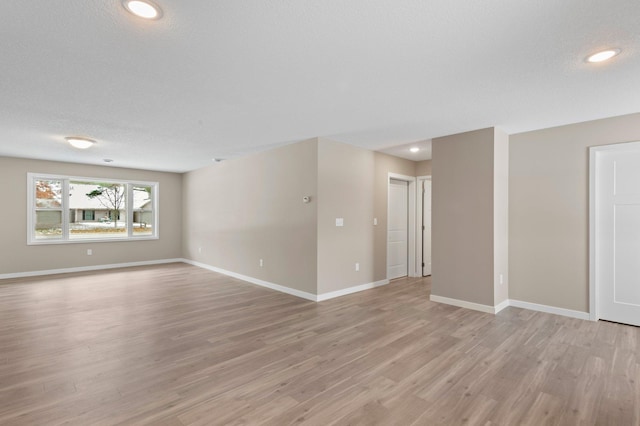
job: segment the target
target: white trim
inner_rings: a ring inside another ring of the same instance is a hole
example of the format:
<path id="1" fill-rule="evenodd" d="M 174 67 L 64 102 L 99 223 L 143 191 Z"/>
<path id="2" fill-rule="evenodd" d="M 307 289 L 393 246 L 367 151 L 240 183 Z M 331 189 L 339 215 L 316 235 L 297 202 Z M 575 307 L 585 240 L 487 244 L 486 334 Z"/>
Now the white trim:
<path id="1" fill-rule="evenodd" d="M 177 263 L 184 262 L 184 259 L 180 258 L 176 258 L 172 259 L 167 259 L 133 262 L 113 264 L 87 266 L 46 270 L 33 271 L 16 273 L 0 274 L 0 280 L 18 278 L 31 277 L 47 275 L 51 275 L 71 273 L 92 271 L 140 266 L 156 265 L 160 264 Z"/>
<path id="2" fill-rule="evenodd" d="M 535 311 L 564 316 L 584 320 L 590 320 L 589 313 L 551 306 L 533 303 L 510 299 L 508 299 L 495 306 L 495 307 L 462 300 L 449 298 L 435 295 L 431 295 L 430 298 L 431 301 L 487 313 L 495 314 L 510 306 Z"/>
<path id="3" fill-rule="evenodd" d="M 589 147 L 589 313 L 588 313 L 590 321 L 596 321 L 600 319 L 598 301 L 599 293 L 599 285 L 597 275 L 598 271 L 597 266 L 599 262 L 599 254 L 597 248 L 597 243 L 599 239 L 599 230 L 597 226 L 597 191 L 598 173 L 597 166 L 598 154 L 608 151 L 633 151 L 637 152 L 640 147 L 640 140 L 633 142 L 627 142 L 598 146 Z"/>
<path id="4" fill-rule="evenodd" d="M 318 295 L 313 294 L 291 288 L 244 275 L 229 271 L 199 262 L 182 258 L 175 258 L 173 259 L 168 259 L 101 265 L 35 271 L 4 274 L 0 274 L 0 280 L 71 273 L 105 270 L 111 269 L 174 263 L 185 263 L 225 275 L 267 288 L 315 302 L 323 301 L 389 284 L 389 280 L 383 280 L 351 287 Z"/>
<path id="5" fill-rule="evenodd" d="M 589 150 L 589 311 L 589 319 L 595 321 L 599 320 L 597 301 L 597 293 L 596 266 L 597 262 L 596 253 L 596 167 L 596 155 L 599 147 L 591 147 Z"/>
<path id="6" fill-rule="evenodd" d="M 175 263 L 185 263 L 235 278 L 267 288 L 315 302 L 319 302 L 366 290 L 375 288 L 389 284 L 389 279 L 355 286 L 344 289 L 317 295 L 305 292 L 229 271 L 191 260 L 182 258 L 156 260 L 122 263 L 35 271 L 17 273 L 1 274 L 0 280 L 71 273 L 84 272 L 152 265 Z M 434 295 L 430 295 L 431 301 L 488 313 L 495 314 L 509 306 L 585 320 L 591 319 L 589 313 L 510 299 L 502 302 L 494 307 L 466 301 Z"/>
<path id="7" fill-rule="evenodd" d="M 371 289 L 385 285 L 389 284 L 390 280 L 386 279 L 380 281 L 359 285 L 335 291 L 321 294 L 316 297 L 317 301 L 319 302 L 350 294 L 362 291 Z"/>
<path id="8" fill-rule="evenodd" d="M 339 290 L 318 295 L 294 289 L 284 286 L 237 273 L 192 260 L 186 259 L 181 259 L 182 262 L 205 269 L 235 278 L 254 284 L 284 293 L 299 297 L 308 300 L 319 302 L 358 292 L 371 289 L 389 284 L 389 280 L 384 280 L 355 286 Z"/>
<path id="9" fill-rule="evenodd" d="M 86 177 L 41 173 L 27 172 L 27 246 L 87 243 L 118 242 L 153 240 L 158 240 L 160 235 L 159 226 L 159 182 L 155 182 L 136 180 L 127 180 L 107 178 Z M 127 228 L 127 235 L 123 237 L 70 239 L 69 207 L 70 185 L 71 181 L 105 182 L 121 184 L 125 186 L 125 208 L 127 212 L 126 220 Z M 47 239 L 39 240 L 35 238 L 36 205 L 35 194 L 35 182 L 38 179 L 61 180 L 63 185 L 62 196 L 62 204 L 60 208 L 51 211 L 61 211 L 62 227 L 62 236 L 58 239 Z M 137 236 L 133 235 L 133 221 L 134 209 L 127 206 L 133 206 L 133 186 L 149 186 L 152 190 L 153 218 L 152 235 Z"/>
<path id="10" fill-rule="evenodd" d="M 511 300 L 507 299 L 495 306 L 494 310 L 496 314 L 503 310 L 504 309 L 510 306 L 510 301 Z"/>
<path id="11" fill-rule="evenodd" d="M 182 259 L 182 262 L 195 266 L 225 275 L 235 278 L 260 286 L 309 300 L 314 301 L 318 301 L 318 296 L 314 295 L 314 294 L 294 289 L 277 284 L 262 280 L 223 269 L 199 262 L 187 259 Z"/>
<path id="12" fill-rule="evenodd" d="M 480 304 L 472 302 L 440 296 L 434 295 L 430 295 L 430 300 L 434 302 L 446 304 L 459 307 L 478 311 L 486 313 L 495 314 L 496 312 L 496 308 L 492 306 Z"/>
<path id="13" fill-rule="evenodd" d="M 423 234 L 422 230 L 423 222 L 423 182 L 427 180 L 432 180 L 432 175 L 425 175 L 416 177 L 417 182 L 416 193 L 416 268 L 418 272 L 417 276 L 422 278 L 424 269 L 422 266 L 422 257 L 424 244 L 423 243 Z"/>
<path id="14" fill-rule="evenodd" d="M 408 211 L 409 215 L 408 220 L 408 277 L 422 277 L 421 270 L 418 275 L 416 257 L 416 212 L 417 214 L 416 205 L 416 177 L 398 174 L 389 172 L 387 179 L 387 221 L 386 225 L 387 229 L 387 233 L 385 236 L 385 242 L 388 238 L 389 202 L 389 185 L 390 179 L 394 179 L 408 182 Z M 388 252 L 388 246 L 385 255 L 385 263 L 387 262 Z M 386 277 L 389 278 L 388 265 L 387 263 L 387 268 Z"/>
<path id="15" fill-rule="evenodd" d="M 552 306 L 533 303 L 510 299 L 509 301 L 509 305 L 514 307 L 553 314 L 574 318 L 585 320 L 589 320 L 591 315 L 587 312 L 578 311 L 562 308 Z"/>

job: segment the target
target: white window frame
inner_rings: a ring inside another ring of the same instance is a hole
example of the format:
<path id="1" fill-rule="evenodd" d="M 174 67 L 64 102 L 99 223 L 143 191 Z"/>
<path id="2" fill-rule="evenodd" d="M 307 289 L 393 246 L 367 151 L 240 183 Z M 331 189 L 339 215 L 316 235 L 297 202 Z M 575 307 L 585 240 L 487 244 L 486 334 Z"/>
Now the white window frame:
<path id="1" fill-rule="evenodd" d="M 159 182 L 154 182 L 131 180 L 125 180 L 106 178 L 86 177 L 37 173 L 27 173 L 27 245 L 67 244 L 109 242 L 155 240 L 159 239 Z M 122 237 L 96 238 L 70 239 L 69 212 L 69 183 L 72 181 L 97 182 L 123 184 L 126 188 L 127 235 Z M 35 228 L 36 207 L 35 198 L 36 193 L 35 184 L 36 180 L 62 180 L 62 237 L 54 239 L 36 239 Z M 146 186 L 152 188 L 153 218 L 152 235 L 142 235 L 136 236 L 133 231 L 133 219 L 134 215 L 133 202 L 133 190 L 134 186 Z"/>

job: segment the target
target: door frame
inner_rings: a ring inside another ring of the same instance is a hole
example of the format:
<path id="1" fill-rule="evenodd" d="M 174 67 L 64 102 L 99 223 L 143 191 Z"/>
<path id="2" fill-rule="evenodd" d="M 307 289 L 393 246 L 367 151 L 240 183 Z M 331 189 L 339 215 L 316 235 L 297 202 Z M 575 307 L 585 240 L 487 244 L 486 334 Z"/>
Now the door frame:
<path id="1" fill-rule="evenodd" d="M 416 267 L 419 271 L 418 276 L 422 277 L 423 270 L 422 266 L 423 256 L 423 236 L 422 227 L 423 213 L 422 192 L 423 182 L 427 180 L 432 181 L 432 175 L 417 176 L 416 198 L 418 202 L 416 204 L 416 216 L 417 220 L 416 229 Z"/>
<path id="2" fill-rule="evenodd" d="M 598 218 L 597 213 L 598 194 L 596 190 L 598 182 L 599 176 L 597 165 L 601 154 L 605 152 L 616 151 L 640 151 L 640 141 L 589 147 L 589 320 L 596 321 L 600 319 L 599 310 L 599 292 L 600 284 L 598 278 L 598 265 L 600 258 L 600 254 L 598 248 L 598 243 L 600 240 L 600 230 L 597 225 Z"/>
<path id="3" fill-rule="evenodd" d="M 386 276 L 389 280 L 388 259 L 388 233 L 390 212 L 389 191 L 390 180 L 393 179 L 408 182 L 408 253 L 407 257 L 408 267 L 408 276 L 413 277 L 422 276 L 417 274 L 416 265 L 416 197 L 416 177 L 398 174 L 389 172 L 387 179 L 387 218 L 385 238 L 387 248 L 385 257 L 386 261 Z"/>

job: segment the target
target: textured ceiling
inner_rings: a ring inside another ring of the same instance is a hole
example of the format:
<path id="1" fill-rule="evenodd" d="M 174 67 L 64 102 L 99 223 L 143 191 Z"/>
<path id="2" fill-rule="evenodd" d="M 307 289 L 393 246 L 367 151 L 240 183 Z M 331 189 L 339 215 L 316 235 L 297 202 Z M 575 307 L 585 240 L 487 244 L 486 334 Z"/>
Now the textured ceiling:
<path id="1" fill-rule="evenodd" d="M 114 166 L 182 172 L 210 164 L 213 157 L 230 158 L 317 136 L 376 150 L 494 125 L 512 133 L 640 111 L 640 1 L 636 0 L 477 0 L 463 1 L 419 0 L 241 0 L 155 0 L 165 11 L 162 20 L 146 22 L 127 13 L 119 0 L 9 0 L 0 2 L 0 155 L 100 164 L 104 158 L 112 158 Z M 584 62 L 585 55 L 606 47 L 620 47 L 623 53 L 607 64 L 593 65 Z M 98 143 L 87 151 L 78 151 L 66 146 L 63 136 L 80 135 L 96 139 Z"/>

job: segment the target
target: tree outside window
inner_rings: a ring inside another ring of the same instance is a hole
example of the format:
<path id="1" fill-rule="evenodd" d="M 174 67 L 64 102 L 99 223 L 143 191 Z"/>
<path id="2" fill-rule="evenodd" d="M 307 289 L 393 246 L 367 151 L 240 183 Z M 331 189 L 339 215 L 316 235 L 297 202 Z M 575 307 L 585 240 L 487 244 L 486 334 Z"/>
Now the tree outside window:
<path id="1" fill-rule="evenodd" d="M 157 198 L 158 184 L 153 182 L 147 183 L 139 183 L 66 177 L 29 174 L 30 208 L 33 216 L 29 221 L 29 244 L 70 242 L 75 241 L 123 239 L 157 238 Z"/>

